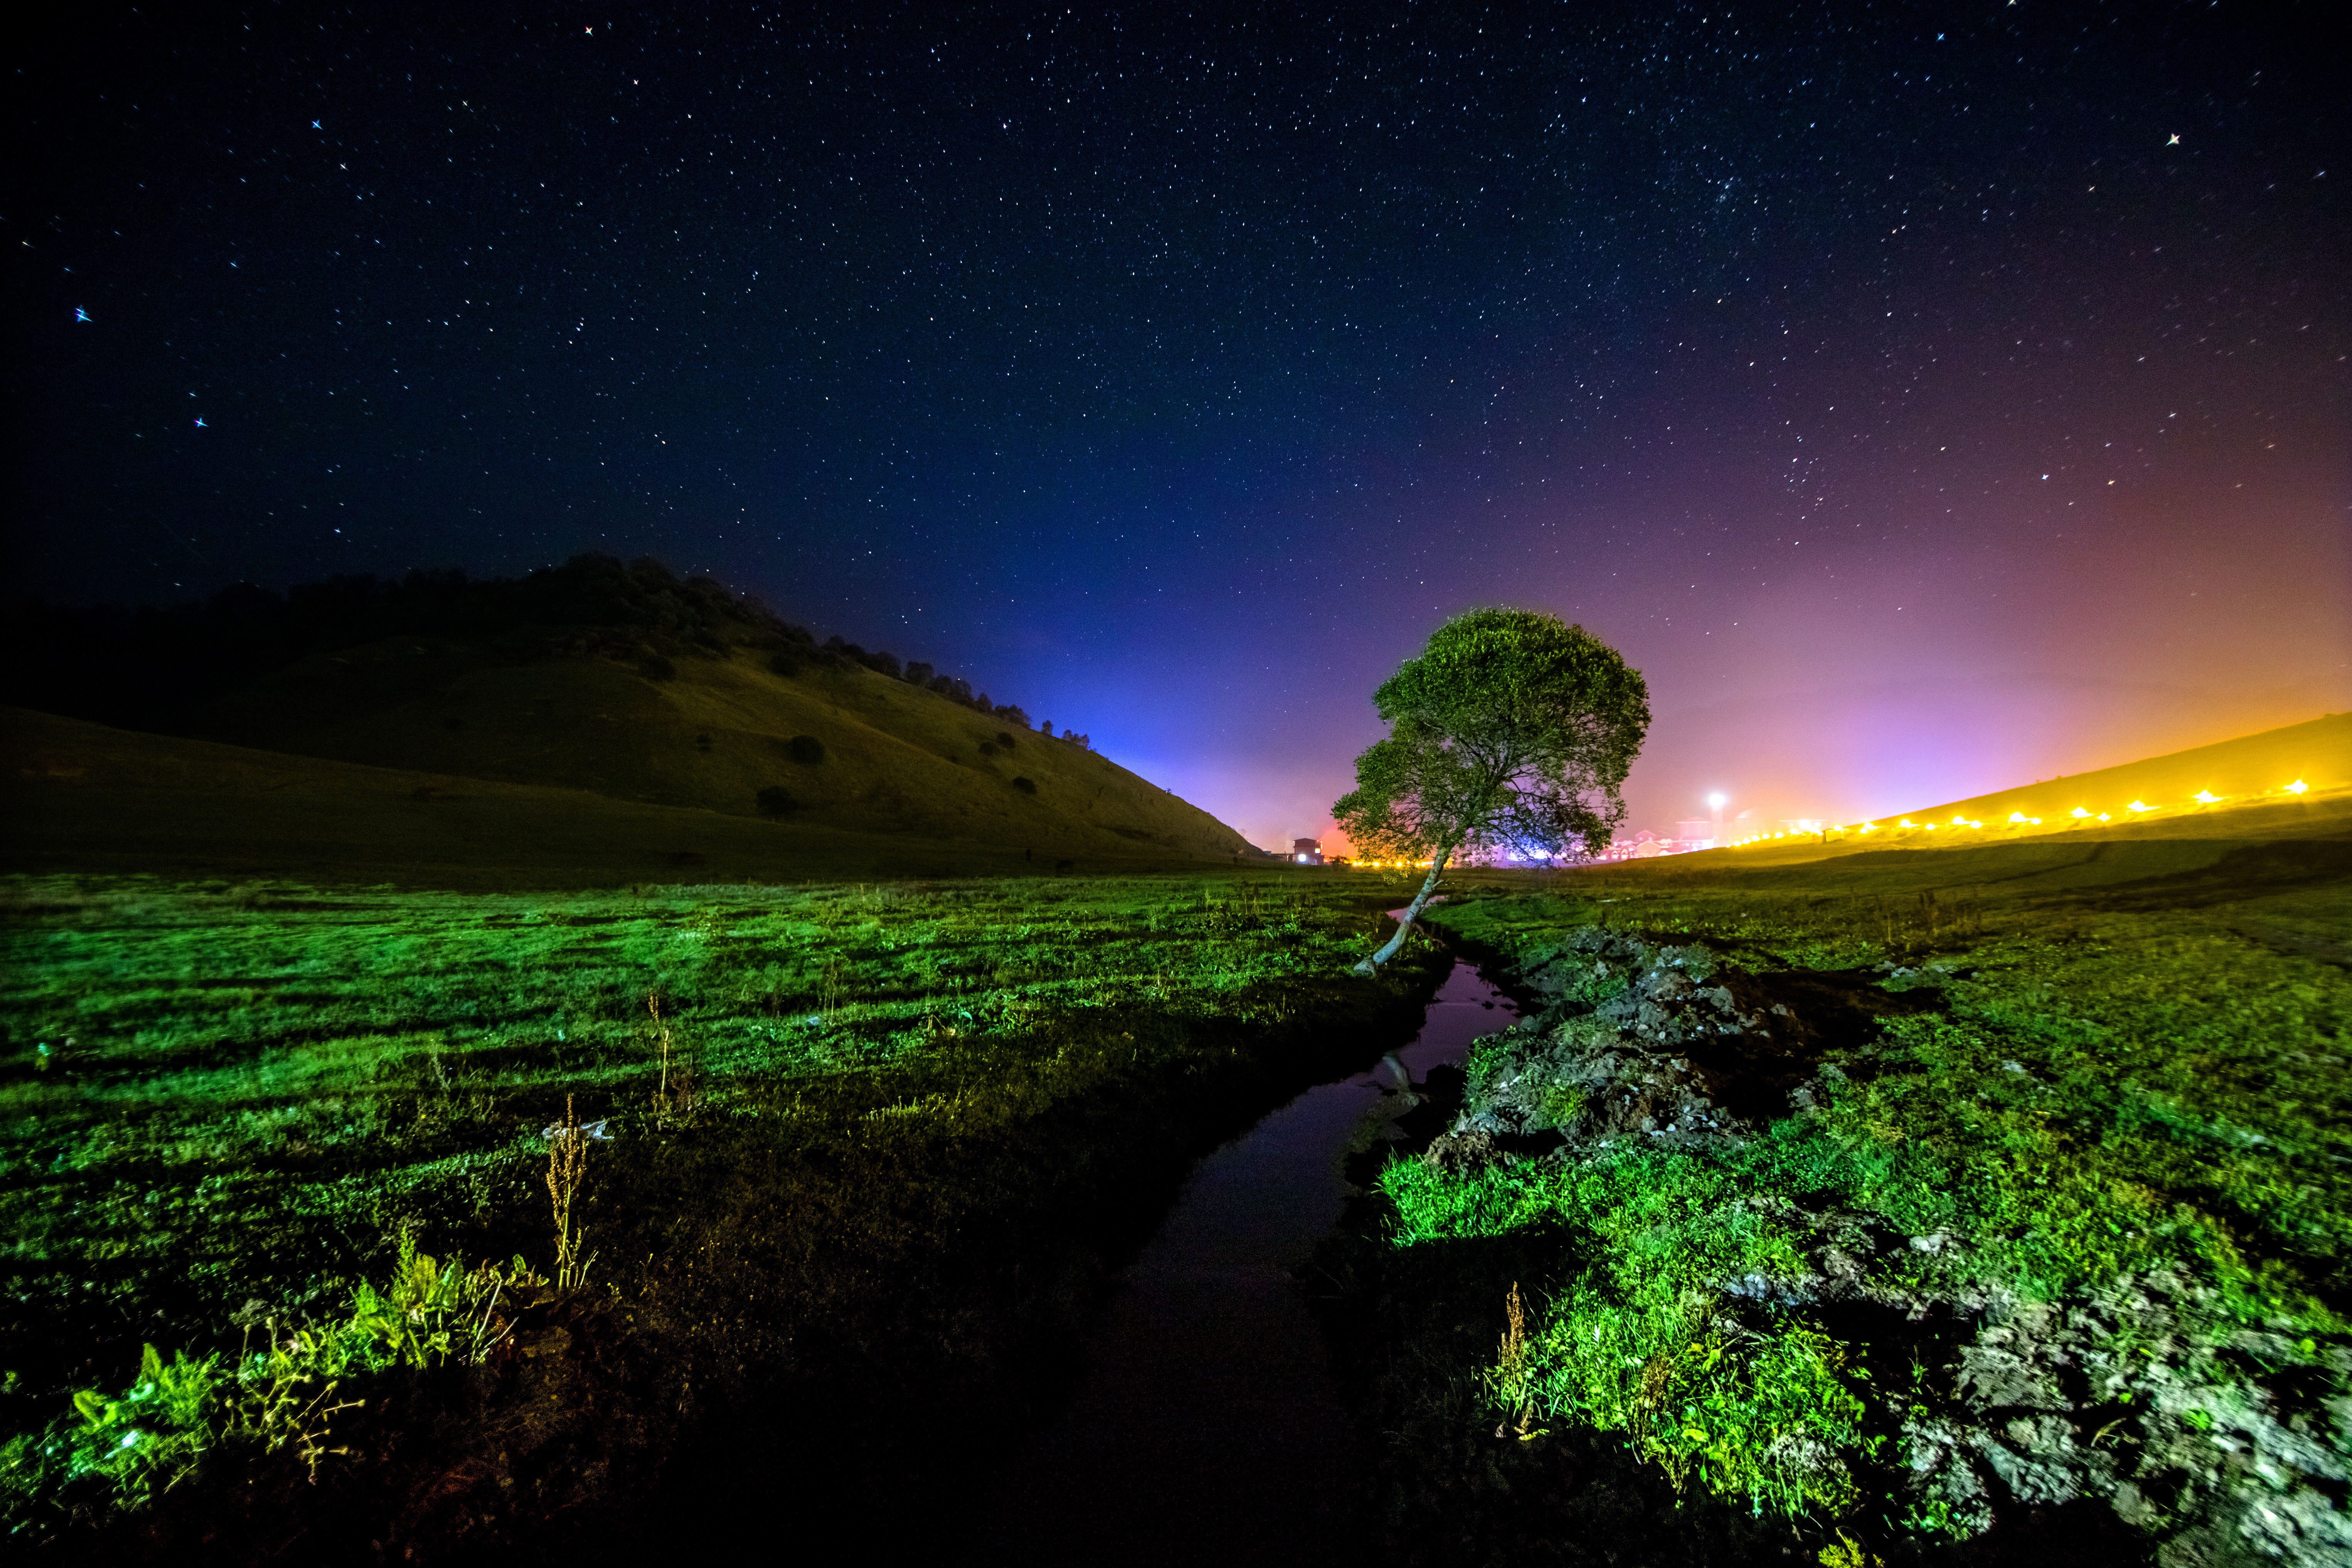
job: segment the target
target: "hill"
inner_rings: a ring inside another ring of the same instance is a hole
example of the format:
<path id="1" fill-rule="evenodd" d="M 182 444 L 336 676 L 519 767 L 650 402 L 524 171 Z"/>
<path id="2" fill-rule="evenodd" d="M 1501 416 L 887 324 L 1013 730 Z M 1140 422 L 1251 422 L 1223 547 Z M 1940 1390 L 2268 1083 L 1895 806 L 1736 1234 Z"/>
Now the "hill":
<path id="1" fill-rule="evenodd" d="M 2329 833 L 2352 800 L 2352 713 L 2345 713 L 2083 773 L 1956 800 L 1833 828 L 1821 837 L 1776 836 L 1675 859 L 1679 863 L 1801 864 L 1831 857 L 1891 849 L 1947 852 L 2000 843 L 2188 838 L 2239 841 L 2301 837 L 2311 831 Z"/>
<path id="2" fill-rule="evenodd" d="M 938 848 L 878 855 L 878 842 L 908 838 L 1021 865 L 1149 858 L 1230 862 L 1256 854 L 1233 828 L 1068 738 L 1038 732 L 1017 706 L 993 704 L 961 679 L 810 634 L 708 580 L 678 581 L 657 563 L 587 556 L 523 579 L 473 583 L 456 574 L 311 584 L 281 597 L 251 591 L 168 612 L 52 612 L 39 622 L 41 658 L 24 660 L 17 683 L 68 717 L 170 732 L 176 740 L 19 717 L 11 725 L 39 754 L 20 763 L 55 826 L 92 844 L 136 839 L 161 850 L 151 825 L 85 821 L 100 789 L 172 787 L 233 800 L 256 771 L 287 780 L 270 790 L 325 803 L 349 796 L 354 824 L 384 800 L 462 799 L 478 817 L 521 799 L 487 784 L 553 790 L 540 808 L 604 819 L 619 804 L 740 818 L 740 826 L 705 831 L 764 847 L 824 834 L 852 836 L 818 860 L 871 866 L 943 858 Z M 397 780 L 257 762 L 259 752 L 322 760 L 402 775 Z M 226 827 L 196 820 L 186 830 L 226 854 Z M 384 859 L 341 830 L 316 841 Z M 530 845 L 564 837 L 551 823 L 523 837 Z M 405 844 L 408 826 L 375 824 Z"/>
<path id="3" fill-rule="evenodd" d="M 1881 829 L 1896 825 L 1903 817 L 1948 823 L 1954 817 L 2009 826 L 2173 819 L 2221 808 L 2287 798 L 2290 785 L 2302 784 L 2296 795 L 2316 795 L 2352 785 L 2352 713 L 2342 713 L 2196 748 L 1943 804 L 1875 821 Z"/>
<path id="4" fill-rule="evenodd" d="M 757 817 L 763 790 L 785 791 L 790 821 L 854 832 L 975 841 L 1061 858 L 1150 853 L 1228 859 L 1248 847 L 1238 832 L 1087 749 L 852 662 L 813 661 L 779 675 L 759 646 L 690 652 L 656 664 L 601 648 L 519 660 L 493 643 L 453 637 L 396 637 L 299 660 L 206 704 L 191 721 L 198 737 L 259 749 L 472 778 L 585 790 L 617 799 Z"/>
<path id="5" fill-rule="evenodd" d="M 642 883 L 740 884 L 1049 873 L 1055 868 L 1041 850 L 1034 862 L 1018 847 L 969 839 L 948 842 L 614 799 L 593 792 L 375 767 L 131 731 L 12 708 L 0 714 L 0 870 L 355 882 L 435 889 L 590 888 Z M 1081 871 L 1135 870 L 1200 864 L 1198 858 L 1150 854 L 1121 839 L 1122 857 L 1078 858 Z"/>

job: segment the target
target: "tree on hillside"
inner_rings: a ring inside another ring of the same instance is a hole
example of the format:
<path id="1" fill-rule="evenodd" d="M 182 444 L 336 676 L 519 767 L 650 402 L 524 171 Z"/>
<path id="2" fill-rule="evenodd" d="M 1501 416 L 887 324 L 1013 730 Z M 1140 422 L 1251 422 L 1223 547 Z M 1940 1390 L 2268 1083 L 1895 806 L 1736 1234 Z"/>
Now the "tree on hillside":
<path id="1" fill-rule="evenodd" d="M 1373 701 L 1391 732 L 1356 759 L 1357 787 L 1333 805 L 1333 817 L 1363 853 L 1431 858 L 1430 872 L 1388 943 L 1356 967 L 1368 976 L 1395 955 L 1454 858 L 1465 852 L 1504 848 L 1549 857 L 1602 849 L 1625 814 L 1620 789 L 1650 723 L 1645 681 L 1615 651 L 1580 628 L 1538 612 L 1496 608 L 1471 611 L 1446 623 L 1373 694 Z"/>

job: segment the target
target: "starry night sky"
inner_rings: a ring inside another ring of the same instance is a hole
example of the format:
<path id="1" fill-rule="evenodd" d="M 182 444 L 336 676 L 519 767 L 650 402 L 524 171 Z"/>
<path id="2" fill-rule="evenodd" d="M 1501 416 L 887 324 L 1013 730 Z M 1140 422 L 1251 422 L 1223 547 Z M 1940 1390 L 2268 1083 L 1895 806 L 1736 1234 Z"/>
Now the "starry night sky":
<path id="1" fill-rule="evenodd" d="M 675 13 L 507 7 L 79 7 L 17 47 L 2 238 L 13 266 L 15 587 L 75 602 L 165 602 L 254 583 L 442 565 L 507 574 L 594 548 L 712 574 L 817 629 L 954 669 L 1270 842 L 1317 831 L 1376 724 L 1368 692 L 1447 615 L 1481 603 L 1528 604 L 1583 622 L 1648 674 L 1657 717 L 1628 825 L 1667 830 L 1717 787 L 1764 816 L 1886 812 L 2352 707 L 2352 334 L 2342 86 L 2318 5 L 1980 4 L 1464 9 L 1373 3 L 1311 12 L 877 6 Z"/>

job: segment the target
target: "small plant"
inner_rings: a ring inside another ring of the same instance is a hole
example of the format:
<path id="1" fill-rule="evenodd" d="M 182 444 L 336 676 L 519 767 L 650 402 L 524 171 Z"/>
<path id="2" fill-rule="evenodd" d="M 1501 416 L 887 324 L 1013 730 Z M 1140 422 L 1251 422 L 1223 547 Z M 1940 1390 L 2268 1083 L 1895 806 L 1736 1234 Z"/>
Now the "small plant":
<path id="1" fill-rule="evenodd" d="M 1515 1280 L 1506 1299 L 1506 1328 L 1498 1345 L 1498 1362 L 1491 1376 L 1493 1391 L 1507 1414 L 1496 1428 L 1495 1436 L 1516 1436 L 1524 1441 L 1543 1434 L 1534 1427 L 1535 1413 L 1530 1351 L 1527 1333 L 1524 1304 L 1519 1283 Z"/>
<path id="2" fill-rule="evenodd" d="M 661 991 L 656 987 L 648 994 L 646 1005 L 656 1035 L 658 1071 L 656 1102 L 657 1112 L 666 1113 L 669 1106 L 669 1075 L 672 1049 L 672 1033 L 661 1014 Z"/>
<path id="3" fill-rule="evenodd" d="M 828 1024 L 835 1019 L 845 1003 L 849 986 L 850 970 L 840 955 L 835 954 L 829 960 L 819 977 L 819 1012 Z"/>
<path id="4" fill-rule="evenodd" d="M 647 995 L 647 1008 L 654 1030 L 657 1062 L 657 1086 L 653 1103 L 656 1119 L 665 1123 L 675 1115 L 691 1115 L 699 1102 L 698 1061 L 689 1058 L 681 1060 L 675 1046 L 674 1032 L 663 1012 L 661 991 L 657 987 Z"/>
<path id="5" fill-rule="evenodd" d="M 551 1194 L 557 1246 L 556 1289 L 568 1292 L 583 1288 L 594 1255 L 583 1252 L 583 1234 L 572 1223 L 572 1206 L 586 1174 L 590 1133 L 577 1120 L 572 1097 L 567 1095 L 565 1117 L 554 1129 L 549 1140 L 549 1163 L 546 1179 Z"/>
<path id="6" fill-rule="evenodd" d="M 1841 1529 L 1834 1542 L 1821 1549 L 1816 1558 L 1823 1568 L 1874 1568 L 1882 1561 Z"/>
<path id="7" fill-rule="evenodd" d="M 1582 1114 L 1588 1100 L 1588 1090 L 1580 1084 L 1557 1082 L 1546 1087 L 1540 1097 L 1541 1117 L 1553 1128 L 1571 1127 Z"/>
<path id="8" fill-rule="evenodd" d="M 1037 792 L 1037 785 L 1033 780 L 1025 776 L 1016 776 L 1010 781 L 1013 787 L 1025 794 L 1034 795 Z"/>

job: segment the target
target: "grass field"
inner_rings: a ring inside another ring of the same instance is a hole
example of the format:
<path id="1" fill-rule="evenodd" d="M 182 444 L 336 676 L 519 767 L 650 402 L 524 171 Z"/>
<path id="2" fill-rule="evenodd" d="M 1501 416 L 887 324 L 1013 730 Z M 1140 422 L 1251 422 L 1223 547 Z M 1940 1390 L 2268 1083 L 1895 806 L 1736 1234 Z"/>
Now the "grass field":
<path id="1" fill-rule="evenodd" d="M 1695 1561 L 1743 1562 L 1795 1526 L 1828 1563 L 2056 1552 L 2104 1539 L 2108 1560 L 2336 1562 L 2352 1538 L 2341 1500 L 2352 1454 L 2352 825 L 2340 802 L 2294 816 L 2213 817 L 2201 838 L 2158 828 L 2106 841 L 1865 854 L 1750 868 L 1722 854 L 1474 888 L 1435 915 L 1540 1008 L 1535 1026 L 1489 1040 L 1471 1063 L 1466 1108 L 1506 1107 L 1499 1152 L 1390 1163 L 1373 1230 L 1334 1258 L 1370 1342 L 1393 1348 L 1365 1373 L 1385 1431 L 1399 1531 L 1433 1561 L 1522 1560 L 1530 1532 L 1547 1537 L 1539 1560 L 1601 1561 L 1594 1540 Z M 1669 968 L 1792 1008 L 1804 1028 L 1776 1105 L 1735 1137 L 1706 1130 L 1742 1086 L 1707 1046 L 1644 1046 L 1636 1025 L 1603 1024 L 1595 1010 Z M 1673 1099 L 1693 1059 L 1714 1098 Z M 1602 1089 L 1641 1100 L 1611 1119 Z"/>
<path id="2" fill-rule="evenodd" d="M 1 911 L 0 1227 L 10 1239 L 0 1347 L 9 1429 L 86 1436 L 104 1423 L 68 1414 L 68 1394 L 138 1388 L 141 1346 L 231 1357 L 260 1323 L 352 1321 L 355 1288 L 391 1279 L 407 1245 L 466 1266 L 521 1257 L 517 1275 L 555 1273 L 547 1129 L 566 1112 L 604 1124 L 575 1211 L 593 1285 L 627 1310 L 634 1341 L 664 1346 L 660 1380 L 812 1378 L 969 1378 L 1018 1338 L 1082 1310 L 1109 1236 L 1135 1223 L 1137 1184 L 1171 1182 L 1200 1138 L 1377 1032 L 1406 994 L 1335 978 L 1364 947 L 1388 890 L 1349 879 L 1254 873 L 1189 877 L 489 894 L 60 877 L 15 879 Z M 19 1524 L 141 1506 L 161 1473 L 100 1463 L 68 1442 L 46 1461 L 15 1450 L 8 1488 Z M 555 1468 L 561 1421 L 531 1444 L 510 1440 L 467 1497 Z M 237 1450 L 219 1410 L 196 1447 Z M 348 1374 L 396 1364 L 387 1351 Z"/>

